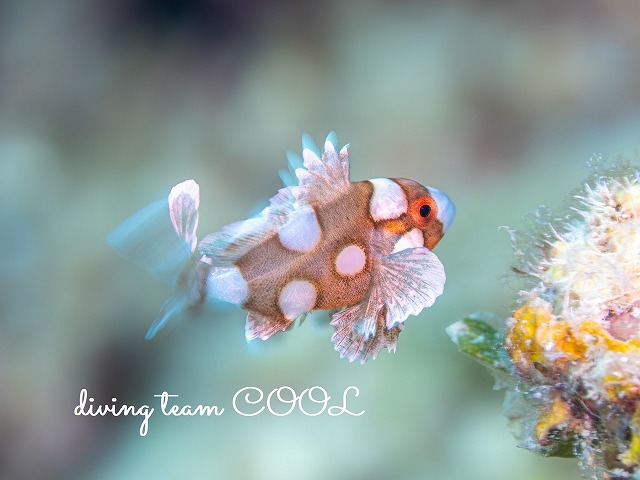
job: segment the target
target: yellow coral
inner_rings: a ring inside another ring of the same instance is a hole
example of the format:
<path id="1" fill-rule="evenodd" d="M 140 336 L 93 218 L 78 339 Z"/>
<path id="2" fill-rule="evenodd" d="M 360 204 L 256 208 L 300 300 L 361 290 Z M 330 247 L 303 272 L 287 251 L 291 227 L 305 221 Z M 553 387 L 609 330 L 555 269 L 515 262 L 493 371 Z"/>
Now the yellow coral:
<path id="1" fill-rule="evenodd" d="M 600 323 L 590 320 L 582 323 L 579 327 L 578 334 L 589 345 L 592 368 L 586 379 L 591 386 L 591 395 L 595 398 L 605 398 L 614 403 L 618 401 L 640 395 L 640 373 L 638 369 L 640 358 L 640 338 L 634 338 L 624 341 L 613 337 Z"/>
<path id="2" fill-rule="evenodd" d="M 520 373 L 529 377 L 539 372 L 554 374 L 566 371 L 571 361 L 584 361 L 599 362 L 598 368 L 589 374 L 594 379 L 592 395 L 596 398 L 606 397 L 612 402 L 640 395 L 640 377 L 633 362 L 626 368 L 620 368 L 619 362 L 605 359 L 605 353 L 620 354 L 635 354 L 634 359 L 640 358 L 640 338 L 634 338 L 624 341 L 615 338 L 599 323 L 588 319 L 574 326 L 565 320 L 553 317 L 550 303 L 537 299 L 527 303 L 515 312 L 507 330 L 506 345 L 514 364 Z M 621 356 L 620 360 L 629 364 L 629 358 Z"/>
<path id="3" fill-rule="evenodd" d="M 637 479 L 640 474 L 640 169 L 626 165 L 606 172 L 587 183 L 584 189 L 573 197 L 572 214 L 555 217 L 528 250 L 521 248 L 517 250 L 523 261 L 518 270 L 530 275 L 534 282 L 529 290 L 522 293 L 523 303 L 507 324 L 505 346 L 520 377 L 519 390 L 531 395 L 534 414 L 523 418 L 533 418 L 535 423 L 526 425 L 526 433 L 534 449 L 561 447 L 563 442 L 574 442 L 575 452 L 580 452 L 585 465 L 599 470 L 596 478 L 610 478 L 621 473 Z"/>
<path id="4" fill-rule="evenodd" d="M 573 335 L 570 324 L 566 321 L 552 317 L 552 308 L 549 303 L 538 299 L 527 303 L 513 314 L 513 319 L 508 328 L 506 339 L 507 348 L 516 366 L 521 373 L 530 373 L 536 363 L 547 368 L 564 369 L 568 361 L 575 360 L 583 357 L 586 349 L 585 343 Z"/>
<path id="5" fill-rule="evenodd" d="M 551 437 L 554 431 L 563 430 L 570 422 L 572 418 L 571 405 L 564 401 L 560 395 L 555 395 L 551 403 L 546 405 L 541 413 L 535 428 L 535 435 L 541 445 L 545 446 L 550 444 L 552 440 Z"/>
<path id="6" fill-rule="evenodd" d="M 614 401 L 637 396 L 640 392 L 640 385 L 627 377 L 623 372 L 616 371 L 606 375 L 602 379 L 603 387 L 610 401 Z"/>
<path id="7" fill-rule="evenodd" d="M 587 339 L 594 346 L 599 345 L 601 348 L 618 353 L 625 353 L 640 352 L 640 338 L 634 338 L 624 341 L 612 337 L 604 327 L 598 322 L 590 320 L 584 320 L 579 326 L 579 331 L 582 337 Z"/>
<path id="8" fill-rule="evenodd" d="M 632 429 L 632 436 L 629 447 L 621 456 L 621 462 L 628 467 L 634 466 L 640 464 L 640 407 L 638 407 L 633 415 L 631 423 Z"/>

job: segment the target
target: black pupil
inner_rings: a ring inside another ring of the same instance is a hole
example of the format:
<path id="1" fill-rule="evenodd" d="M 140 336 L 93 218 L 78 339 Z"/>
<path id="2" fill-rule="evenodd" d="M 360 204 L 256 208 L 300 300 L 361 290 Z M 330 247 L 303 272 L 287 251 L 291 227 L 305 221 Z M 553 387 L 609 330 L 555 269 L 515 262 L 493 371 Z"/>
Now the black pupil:
<path id="1" fill-rule="evenodd" d="M 431 212 L 431 208 L 430 206 L 425 204 L 421 206 L 419 212 L 422 218 L 423 217 L 427 217 Z"/>

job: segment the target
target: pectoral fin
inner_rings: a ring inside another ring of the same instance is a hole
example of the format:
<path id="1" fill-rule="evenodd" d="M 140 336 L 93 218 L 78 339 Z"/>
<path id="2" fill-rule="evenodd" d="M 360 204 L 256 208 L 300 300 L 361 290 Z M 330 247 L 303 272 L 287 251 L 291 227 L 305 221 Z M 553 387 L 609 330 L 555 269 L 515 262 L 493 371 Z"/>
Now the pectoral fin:
<path id="1" fill-rule="evenodd" d="M 424 247 L 406 249 L 386 256 L 380 266 L 380 272 L 376 279 L 376 289 L 387 307 L 386 326 L 391 328 L 405 321 L 409 315 L 417 315 L 425 308 L 430 307 L 443 292 L 446 279 L 443 265 L 434 253 Z"/>
<path id="2" fill-rule="evenodd" d="M 359 359 L 363 362 L 368 358 L 374 358 L 381 349 L 385 347 L 390 351 L 395 349 L 397 337 L 402 329 L 403 323 L 409 315 L 417 315 L 425 308 L 431 306 L 442 292 L 446 279 L 443 266 L 434 253 L 423 247 L 407 249 L 377 258 L 374 265 L 372 286 L 368 295 L 361 303 L 346 308 L 333 314 L 331 324 L 337 329 L 332 338 L 336 350 L 351 361 Z"/>

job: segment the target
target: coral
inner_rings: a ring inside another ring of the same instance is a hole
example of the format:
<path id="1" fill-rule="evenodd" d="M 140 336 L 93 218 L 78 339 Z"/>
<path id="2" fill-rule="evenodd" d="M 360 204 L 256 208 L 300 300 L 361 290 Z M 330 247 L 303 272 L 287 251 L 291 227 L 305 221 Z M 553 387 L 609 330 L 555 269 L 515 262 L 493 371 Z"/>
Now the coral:
<path id="1" fill-rule="evenodd" d="M 511 231 L 517 263 L 513 269 L 525 279 L 515 311 L 506 322 L 487 321 L 487 316 L 476 315 L 450 326 L 447 332 L 463 351 L 470 354 L 499 374 L 501 385 L 507 387 L 506 414 L 515 427 L 520 446 L 544 455 L 578 457 L 586 477 L 602 479 L 640 478 L 640 171 L 628 162 L 616 161 L 606 165 L 597 158 L 596 173 L 571 195 L 561 215 L 540 211 L 532 228 L 523 232 Z"/>

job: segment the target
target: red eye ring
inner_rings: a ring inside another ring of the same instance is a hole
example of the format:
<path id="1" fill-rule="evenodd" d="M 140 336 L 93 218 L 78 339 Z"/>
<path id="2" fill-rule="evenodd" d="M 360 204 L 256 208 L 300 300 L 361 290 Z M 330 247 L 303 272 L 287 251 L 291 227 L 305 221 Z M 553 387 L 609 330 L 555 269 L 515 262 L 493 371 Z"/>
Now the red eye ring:
<path id="1" fill-rule="evenodd" d="M 437 216 L 437 205 L 434 199 L 428 196 L 424 196 L 417 199 L 412 202 L 409 208 L 409 216 L 413 224 L 417 227 L 424 227 Z"/>

